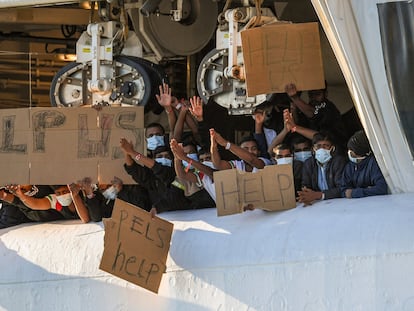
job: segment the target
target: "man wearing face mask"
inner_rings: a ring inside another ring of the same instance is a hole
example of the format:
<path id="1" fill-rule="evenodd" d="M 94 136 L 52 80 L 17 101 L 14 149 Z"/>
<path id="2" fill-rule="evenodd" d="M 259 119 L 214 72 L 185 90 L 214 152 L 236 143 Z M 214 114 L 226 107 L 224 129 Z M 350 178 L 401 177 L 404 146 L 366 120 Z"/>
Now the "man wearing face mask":
<path id="1" fill-rule="evenodd" d="M 82 189 L 85 195 L 85 201 L 91 220 L 97 222 L 102 220 L 102 218 L 111 218 L 112 212 L 116 197 L 133 205 L 137 206 L 147 211 L 151 211 L 151 207 L 147 190 L 139 184 L 131 185 L 124 185 L 122 180 L 115 176 L 111 183 L 112 184 L 101 184 L 97 186 L 91 183 L 91 178 L 85 178 L 81 181 Z"/>
<path id="2" fill-rule="evenodd" d="M 204 187 L 204 178 L 205 172 L 212 177 L 212 169 L 200 163 L 198 155 L 196 151 L 196 146 L 192 143 L 179 144 L 175 139 L 172 139 L 170 145 L 174 155 L 174 166 L 179 182 L 184 185 L 184 193 L 185 195 L 191 203 L 190 208 L 195 209 L 213 207 L 215 207 L 215 202 Z"/>
<path id="3" fill-rule="evenodd" d="M 9 187 L 10 192 L 18 197 L 22 203 L 30 209 L 39 211 L 42 210 L 54 210 L 60 213 L 63 219 L 80 219 L 85 223 L 89 222 L 90 219 L 88 211 L 83 201 L 81 192 L 80 185 L 73 183 L 69 185 L 59 185 L 49 186 L 53 189 L 54 193 L 48 195 L 42 198 L 35 198 L 24 193 L 20 185 L 13 185 Z"/>
<path id="4" fill-rule="evenodd" d="M 132 143 L 123 138 L 120 140 L 120 145 L 125 155 L 125 162 L 124 167 L 126 171 L 136 182 L 144 187 L 148 192 L 150 198 L 151 206 L 156 209 L 157 213 L 172 210 L 188 209 L 191 202 L 185 198 L 182 186 L 176 179 L 176 174 L 172 162 L 173 156 L 171 151 L 167 146 L 162 146 L 155 149 L 153 153 L 153 158 L 150 158 L 134 150 Z"/>
<path id="5" fill-rule="evenodd" d="M 153 152 L 156 148 L 161 147 L 168 145 L 166 142 L 165 131 L 165 130 L 161 124 L 157 123 L 151 123 L 146 127 L 145 134 L 147 144 L 148 154 L 150 157 L 153 156 Z"/>
<path id="6" fill-rule="evenodd" d="M 295 120 L 298 124 L 319 132 L 329 132 L 330 134 L 335 140 L 337 147 L 341 153 L 345 151 L 345 146 L 348 138 L 347 133 L 343 124 L 341 115 L 334 103 L 327 99 L 327 88 L 316 90 L 312 90 L 308 91 L 309 102 L 307 103 L 300 97 L 295 84 L 291 83 L 285 86 L 285 90 L 287 94 L 291 99 L 291 110 Z"/>
<path id="7" fill-rule="evenodd" d="M 49 209 L 50 210 L 33 210 L 29 208 L 15 195 L 9 190 L 12 186 L 7 186 L 0 190 L 0 197 L 3 206 L 0 211 L 0 228 L 4 228 L 28 222 L 43 222 L 63 219 L 63 216 L 58 211 Z M 54 191 L 49 186 L 43 185 L 19 185 L 24 195 L 37 198 L 42 198 Z"/>
<path id="8" fill-rule="evenodd" d="M 312 150 L 311 142 L 310 140 L 301 135 L 296 135 L 292 140 L 292 145 L 294 153 L 294 159 L 303 163 L 312 156 L 312 153 L 311 148 Z"/>
<path id="9" fill-rule="evenodd" d="M 344 169 L 341 189 L 342 197 L 351 198 L 358 198 L 376 195 L 384 195 L 388 193 L 388 189 L 387 184 L 383 175 L 371 150 L 369 142 L 367 137 L 363 131 L 358 131 L 350 138 L 347 145 L 348 149 L 348 156 L 349 160 Z"/>
<path id="10" fill-rule="evenodd" d="M 341 193 L 340 189 L 343 169 L 346 163 L 345 158 L 335 153 L 335 147 L 333 140 L 329 134 L 321 132 L 315 134 L 312 141 L 314 156 L 305 161 L 302 172 L 302 190 L 298 192 L 299 198 L 299 202 L 304 203 L 304 206 L 310 205 L 315 201 L 341 197 Z"/>
<path id="11" fill-rule="evenodd" d="M 275 164 L 280 165 L 284 164 L 288 164 L 292 166 L 293 170 L 294 181 L 295 189 L 295 193 L 301 190 L 302 184 L 302 171 L 303 163 L 295 159 L 292 153 L 291 147 L 286 144 L 279 144 L 273 149 L 274 155 Z"/>

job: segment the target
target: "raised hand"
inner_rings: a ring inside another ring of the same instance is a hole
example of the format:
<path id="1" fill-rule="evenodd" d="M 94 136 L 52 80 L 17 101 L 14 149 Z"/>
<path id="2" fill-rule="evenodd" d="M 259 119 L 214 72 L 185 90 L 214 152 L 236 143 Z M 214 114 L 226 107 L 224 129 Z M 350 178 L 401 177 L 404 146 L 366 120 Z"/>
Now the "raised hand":
<path id="1" fill-rule="evenodd" d="M 287 131 L 291 131 L 292 128 L 296 126 L 296 125 L 293 119 L 292 115 L 288 109 L 285 109 L 283 112 L 284 125 Z"/>
<path id="2" fill-rule="evenodd" d="M 161 95 L 156 94 L 156 97 L 159 104 L 166 109 L 170 109 L 172 101 L 171 90 L 171 89 L 167 83 L 163 83 L 163 84 L 159 86 L 160 94 Z"/>
<path id="3" fill-rule="evenodd" d="M 259 110 L 259 111 L 254 112 L 254 119 L 256 124 L 259 125 L 263 125 L 263 124 L 265 120 L 265 116 L 266 112 L 264 111 Z"/>
<path id="4" fill-rule="evenodd" d="M 295 84 L 294 83 L 290 83 L 285 86 L 285 91 L 289 97 L 293 97 L 297 95 L 297 89 Z"/>
<path id="5" fill-rule="evenodd" d="M 120 142 L 120 146 L 123 151 L 127 154 L 130 154 L 135 152 L 134 148 L 132 144 L 133 143 L 128 141 L 124 138 L 121 138 Z"/>
<path id="6" fill-rule="evenodd" d="M 81 186 L 79 184 L 75 183 L 72 183 L 67 185 L 70 191 L 72 197 L 78 196 L 81 189 Z"/>
<path id="7" fill-rule="evenodd" d="M 191 107 L 189 108 L 190 112 L 196 119 L 199 122 L 203 120 L 203 103 L 201 98 L 197 96 L 193 96 L 190 100 Z"/>
<path id="8" fill-rule="evenodd" d="M 228 141 L 223 138 L 220 134 L 213 129 L 210 129 L 210 135 L 212 140 L 211 140 L 213 143 L 213 139 L 218 144 L 222 146 L 226 146 L 226 145 Z"/>
<path id="9" fill-rule="evenodd" d="M 170 147 L 174 155 L 177 159 L 184 160 L 186 156 L 185 152 L 183 150 L 182 144 L 180 144 L 175 140 L 177 139 L 172 139 L 170 143 Z"/>

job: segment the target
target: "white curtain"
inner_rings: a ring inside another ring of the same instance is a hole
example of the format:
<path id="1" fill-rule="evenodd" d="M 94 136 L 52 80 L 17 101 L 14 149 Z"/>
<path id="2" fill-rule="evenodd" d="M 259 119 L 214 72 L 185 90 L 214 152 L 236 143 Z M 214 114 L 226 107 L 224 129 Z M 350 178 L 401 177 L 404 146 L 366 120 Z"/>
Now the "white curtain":
<path id="1" fill-rule="evenodd" d="M 378 0 L 311 0 L 340 65 L 362 123 L 369 138 L 375 155 L 392 193 L 409 192 L 414 192 L 414 170 L 413 161 L 407 141 L 401 127 L 395 105 L 392 99 L 386 75 L 380 35 L 377 6 Z"/>

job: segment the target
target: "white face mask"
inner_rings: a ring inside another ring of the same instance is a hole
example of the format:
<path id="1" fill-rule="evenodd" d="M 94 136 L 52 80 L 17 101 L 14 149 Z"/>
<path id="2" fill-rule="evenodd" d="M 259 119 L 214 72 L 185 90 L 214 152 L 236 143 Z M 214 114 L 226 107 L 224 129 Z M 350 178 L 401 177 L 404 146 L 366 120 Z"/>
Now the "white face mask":
<path id="1" fill-rule="evenodd" d="M 354 163 L 358 163 L 366 158 L 366 156 L 360 157 L 353 157 L 351 154 L 351 150 L 348 150 L 348 157 L 350 161 Z"/>
<path id="2" fill-rule="evenodd" d="M 191 159 L 195 161 L 199 161 L 198 156 L 196 153 L 190 153 L 192 154 L 187 154 L 187 156 Z M 189 164 L 187 161 L 183 160 L 182 159 L 182 163 L 185 168 L 186 168 L 190 165 Z M 188 168 L 191 169 L 195 168 L 192 165 Z"/>
<path id="3" fill-rule="evenodd" d="M 299 161 L 304 162 L 312 156 L 312 152 L 310 151 L 298 151 L 300 152 L 295 152 L 294 154 L 294 158 Z"/>
<path id="4" fill-rule="evenodd" d="M 152 137 L 147 138 L 147 149 L 152 151 L 156 149 L 156 148 L 161 146 L 165 146 L 164 136 L 157 135 L 153 135 Z"/>
<path id="5" fill-rule="evenodd" d="M 108 188 L 102 193 L 105 198 L 109 200 L 115 200 L 115 199 L 117 196 L 118 192 L 117 188 L 112 185 Z"/>
<path id="6" fill-rule="evenodd" d="M 319 163 L 324 164 L 328 162 L 332 158 L 331 154 L 331 150 L 323 149 L 325 148 L 321 148 L 317 150 L 316 150 L 315 154 L 315 158 Z"/>
<path id="7" fill-rule="evenodd" d="M 207 166 L 213 169 L 215 169 L 214 165 L 212 161 L 206 161 L 202 162 L 202 164 Z"/>
<path id="8" fill-rule="evenodd" d="M 171 167 L 172 165 L 172 160 L 165 158 L 155 158 L 155 160 L 158 164 L 159 163 L 164 166 L 167 166 Z"/>
<path id="9" fill-rule="evenodd" d="M 69 206 L 72 202 L 72 198 L 70 193 L 69 193 L 61 195 L 57 196 L 56 195 L 56 200 L 63 206 Z"/>
<path id="10" fill-rule="evenodd" d="M 283 157 L 285 158 L 280 158 L 276 159 L 277 165 L 286 164 L 292 164 L 293 162 L 293 157 Z"/>

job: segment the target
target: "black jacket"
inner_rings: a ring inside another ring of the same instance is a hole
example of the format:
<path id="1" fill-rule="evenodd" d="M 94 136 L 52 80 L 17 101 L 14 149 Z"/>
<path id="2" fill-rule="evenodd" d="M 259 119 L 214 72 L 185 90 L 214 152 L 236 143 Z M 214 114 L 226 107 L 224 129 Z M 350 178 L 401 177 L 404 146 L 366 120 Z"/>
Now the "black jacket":
<path id="1" fill-rule="evenodd" d="M 341 197 L 341 188 L 342 175 L 344 167 L 346 163 L 346 159 L 339 155 L 333 155 L 331 160 L 326 164 L 326 177 L 328 186 L 328 190 L 322 192 L 325 194 L 325 199 L 329 199 Z M 317 162 L 314 157 L 312 157 L 305 161 L 302 170 L 302 186 L 306 187 L 315 191 L 321 191 L 318 185 L 318 171 L 319 167 Z"/>
<path id="2" fill-rule="evenodd" d="M 158 212 L 174 210 L 186 209 L 190 208 L 190 201 L 185 198 L 183 190 L 180 189 L 172 184 L 175 180 L 176 175 L 173 167 L 164 166 L 156 162 L 152 169 L 139 165 L 135 162 L 129 166 L 124 163 L 124 167 L 127 173 L 139 184 L 145 188 L 148 192 L 151 204 L 156 208 Z"/>

